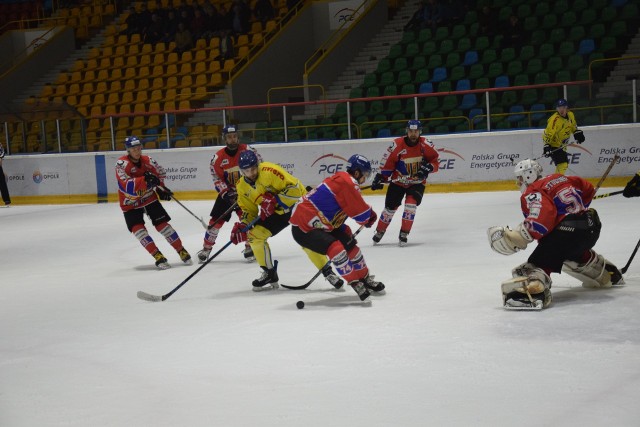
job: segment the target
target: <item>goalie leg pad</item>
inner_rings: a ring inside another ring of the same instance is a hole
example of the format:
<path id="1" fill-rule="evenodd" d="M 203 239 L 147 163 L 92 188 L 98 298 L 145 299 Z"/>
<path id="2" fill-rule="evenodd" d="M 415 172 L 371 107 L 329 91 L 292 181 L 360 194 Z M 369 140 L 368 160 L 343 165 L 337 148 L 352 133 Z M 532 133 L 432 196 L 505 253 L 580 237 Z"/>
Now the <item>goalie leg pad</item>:
<path id="1" fill-rule="evenodd" d="M 605 268 L 606 261 L 604 257 L 592 250 L 590 251 L 591 257 L 586 263 L 582 264 L 572 261 L 567 261 L 563 263 L 562 271 L 579 280 L 582 282 L 582 286 L 586 288 L 607 288 L 612 287 L 611 276 Z"/>
<path id="2" fill-rule="evenodd" d="M 502 282 L 501 288 L 503 299 L 503 304 L 506 309 L 537 310 L 545 308 L 551 303 L 552 299 L 550 290 L 552 282 L 549 276 L 541 269 L 530 263 L 524 263 L 513 269 L 512 274 L 513 278 Z"/>

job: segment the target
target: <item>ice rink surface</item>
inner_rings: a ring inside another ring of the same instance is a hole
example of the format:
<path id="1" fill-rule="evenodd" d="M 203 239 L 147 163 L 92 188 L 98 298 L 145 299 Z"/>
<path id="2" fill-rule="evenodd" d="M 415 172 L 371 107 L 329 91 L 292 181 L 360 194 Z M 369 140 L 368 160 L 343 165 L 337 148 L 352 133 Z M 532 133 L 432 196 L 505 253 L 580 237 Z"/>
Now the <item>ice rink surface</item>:
<path id="1" fill-rule="evenodd" d="M 148 303 L 135 297 L 138 290 L 162 296 L 175 287 L 199 266 L 182 266 L 177 255 L 151 226 L 150 234 L 175 268 L 157 271 L 152 259 L 127 230 L 118 204 L 23 206 L 0 209 L 0 425 L 9 427 L 58 426 L 479 426 L 639 426 L 640 417 L 640 258 L 627 271 L 625 288 L 589 291 L 568 275 L 552 275 L 554 304 L 541 312 L 508 312 L 501 308 L 500 282 L 510 277 L 511 268 L 525 261 L 532 248 L 506 258 L 490 250 L 485 230 L 492 225 L 517 225 L 521 220 L 517 191 L 486 193 L 426 194 L 405 248 L 397 247 L 400 211 L 379 246 L 372 246 L 372 230 L 364 230 L 357 238 L 372 273 L 387 286 L 387 295 L 375 298 L 371 306 L 363 306 L 351 289 L 338 293 L 321 277 L 305 291 L 251 292 L 251 281 L 261 274 L 257 265 L 244 262 L 238 246 L 230 246 L 165 302 Z M 618 196 L 593 201 L 603 222 L 603 232 L 595 249 L 622 268 L 640 237 L 640 200 Z M 270 240 L 273 256 L 279 261 L 280 283 L 300 286 L 317 272 L 286 230 Z M 174 225 L 193 257 L 202 245 L 203 226 L 174 202 L 164 202 Z M 212 202 L 185 201 L 186 206 L 207 220 Z M 232 224 L 224 225 L 214 251 L 227 243 Z M 367 196 L 379 215 L 384 197 Z M 301 311 L 295 307 L 299 299 L 307 304 Z"/>

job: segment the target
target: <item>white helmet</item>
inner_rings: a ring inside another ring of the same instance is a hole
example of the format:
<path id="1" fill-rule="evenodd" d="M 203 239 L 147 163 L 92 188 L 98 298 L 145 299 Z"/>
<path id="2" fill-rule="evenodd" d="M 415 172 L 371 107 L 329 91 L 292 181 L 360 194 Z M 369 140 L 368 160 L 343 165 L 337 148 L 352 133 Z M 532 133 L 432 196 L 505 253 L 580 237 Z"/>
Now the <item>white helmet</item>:
<path id="1" fill-rule="evenodd" d="M 514 173 L 517 178 L 517 183 L 520 188 L 521 192 L 524 192 L 528 185 L 529 185 L 537 180 L 542 177 L 543 169 L 540 164 L 536 161 L 531 159 L 526 159 L 519 162 L 515 167 Z"/>

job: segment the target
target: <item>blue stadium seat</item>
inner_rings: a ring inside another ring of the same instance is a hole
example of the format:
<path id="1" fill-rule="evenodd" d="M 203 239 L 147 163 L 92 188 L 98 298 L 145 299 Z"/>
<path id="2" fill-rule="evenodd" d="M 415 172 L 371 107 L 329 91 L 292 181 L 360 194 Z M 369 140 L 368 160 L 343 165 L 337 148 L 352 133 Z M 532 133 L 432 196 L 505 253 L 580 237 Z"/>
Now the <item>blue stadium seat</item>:
<path id="1" fill-rule="evenodd" d="M 501 76 L 497 76 L 495 80 L 494 87 L 509 87 L 510 85 L 509 77 L 505 75 L 499 75 Z"/>
<path id="2" fill-rule="evenodd" d="M 594 51 L 595 49 L 595 43 L 593 39 L 584 39 L 580 41 L 578 50 L 578 54 L 581 55 L 588 55 Z"/>
<path id="3" fill-rule="evenodd" d="M 444 67 L 438 67 L 433 70 L 433 75 L 431 79 L 430 78 L 430 82 L 435 83 L 443 81 L 447 79 L 447 69 Z"/>
<path id="4" fill-rule="evenodd" d="M 474 50 L 470 51 L 467 51 L 465 54 L 464 59 L 461 65 L 464 66 L 469 66 L 478 63 L 479 58 L 478 57 L 478 52 Z"/>
<path id="5" fill-rule="evenodd" d="M 477 105 L 477 99 L 475 94 L 464 94 L 461 102 L 459 106 L 460 109 L 465 110 L 471 109 Z"/>

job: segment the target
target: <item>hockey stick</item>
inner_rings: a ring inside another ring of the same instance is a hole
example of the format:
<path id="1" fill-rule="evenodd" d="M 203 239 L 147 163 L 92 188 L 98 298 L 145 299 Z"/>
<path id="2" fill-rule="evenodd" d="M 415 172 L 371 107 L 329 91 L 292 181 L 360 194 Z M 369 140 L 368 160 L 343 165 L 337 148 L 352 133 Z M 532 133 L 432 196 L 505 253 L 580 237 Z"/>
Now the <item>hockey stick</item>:
<path id="1" fill-rule="evenodd" d="M 214 223 L 215 224 L 206 226 L 206 230 L 211 230 L 215 225 L 216 224 L 221 221 L 224 221 L 224 218 L 228 215 L 234 210 L 236 209 L 237 205 L 237 201 L 236 201 L 221 215 L 218 218 Z"/>
<path id="2" fill-rule="evenodd" d="M 205 229 L 209 228 L 208 227 L 201 217 L 198 217 L 182 203 L 174 196 L 173 192 L 172 192 L 165 187 L 161 186 L 157 186 L 160 188 L 165 192 L 167 192 L 174 201 L 175 201 L 202 224 Z"/>
<path id="3" fill-rule="evenodd" d="M 292 290 L 302 290 L 308 288 L 319 276 L 322 272 L 325 267 L 331 264 L 330 260 L 324 264 L 322 268 L 318 270 L 310 280 L 304 284 L 299 286 L 291 286 L 280 284 L 284 288 Z M 350 242 L 357 236 L 364 227 L 362 224 L 351 237 Z"/>
<path id="4" fill-rule="evenodd" d="M 137 296 L 140 299 L 147 301 L 153 302 L 157 302 L 164 301 L 170 297 L 200 271 L 210 262 L 215 258 L 229 246 L 234 242 L 230 240 L 213 255 L 208 258 L 205 262 L 177 286 L 169 292 L 161 296 L 153 295 L 142 291 L 138 291 Z M 241 231 L 245 232 L 252 228 L 255 223 L 259 220 L 258 216 Z"/>
<path id="5" fill-rule="evenodd" d="M 599 195 L 594 196 L 593 199 L 597 199 L 604 198 L 616 195 L 621 194 L 625 191 L 623 190 L 618 190 L 620 191 L 616 191 Z"/>
<path id="6" fill-rule="evenodd" d="M 603 183 L 614 166 L 620 158 L 621 157 L 617 154 L 616 154 L 610 163 L 608 167 L 603 175 L 600 180 L 595 187 L 594 195 L 598 191 L 600 187 Z"/>
<path id="7" fill-rule="evenodd" d="M 629 259 L 623 268 L 620 270 L 622 274 L 625 274 L 629 267 L 637 252 L 640 247 L 640 240 L 639 240 Z"/>

